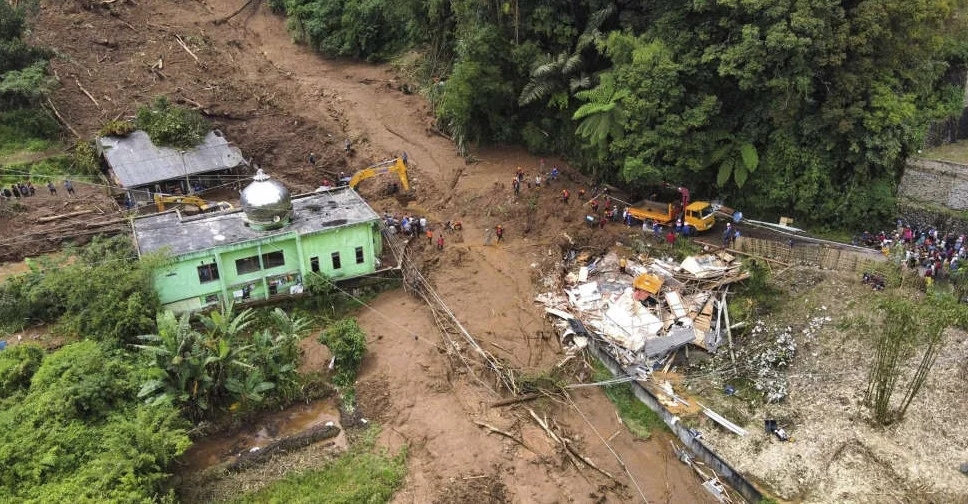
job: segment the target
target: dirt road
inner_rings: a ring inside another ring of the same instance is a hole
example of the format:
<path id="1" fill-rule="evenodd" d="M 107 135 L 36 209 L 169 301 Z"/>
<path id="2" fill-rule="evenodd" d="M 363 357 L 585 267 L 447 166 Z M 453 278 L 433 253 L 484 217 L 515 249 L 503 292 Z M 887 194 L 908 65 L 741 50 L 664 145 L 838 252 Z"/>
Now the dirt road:
<path id="1" fill-rule="evenodd" d="M 413 177 L 419 200 L 406 210 L 426 214 L 435 226 L 446 220 L 463 219 L 465 231 L 448 236 L 444 251 L 423 250 L 424 270 L 465 326 L 494 354 L 525 372 L 545 369 L 561 358 L 556 341 L 533 302 L 535 283 L 557 258 L 562 232 L 581 233 L 582 208 L 558 203 L 557 191 L 566 186 L 574 190 L 587 182 L 568 169 L 559 185 L 513 197 L 507 184 L 518 165 L 533 173 L 539 161 L 519 149 L 494 148 L 474 153 L 482 162 L 467 166 L 447 140 L 427 131 L 432 119 L 423 99 L 399 92 L 387 67 L 324 59 L 290 42 L 283 19 L 271 14 L 261 1 L 226 24 L 212 22 L 238 9 L 243 0 L 118 3 L 86 11 L 74 3 L 46 2 L 36 37 L 69 56 L 52 64 L 64 83 L 53 101 L 81 134 L 91 134 L 109 119 L 133 115 L 136 106 L 160 94 L 204 110 L 249 156 L 296 191 L 314 189 L 325 173 L 312 171 L 305 159 L 309 152 L 317 153 L 324 171 L 350 170 L 405 151 L 414 162 Z M 370 337 L 370 351 L 359 389 L 362 412 L 384 423 L 384 442 L 392 446 L 406 442 L 410 447 L 408 478 L 394 502 L 641 502 L 635 486 L 598 436 L 607 437 L 650 502 L 704 502 L 710 500 L 690 471 L 673 458 L 666 435 L 659 433 L 648 441 L 636 441 L 619 423 L 613 407 L 599 390 L 586 388 L 573 396 L 588 422 L 572 406 L 552 403 L 542 406 L 572 437 L 583 453 L 619 479 L 620 485 L 591 470 L 577 471 L 521 411 L 488 407 L 497 397 L 451 366 L 435 345 L 441 340 L 426 308 L 400 290 L 380 296 L 359 318 Z M 480 429 L 475 419 L 519 433 L 526 447 Z M 508 240 L 496 246 L 482 246 L 484 229 L 504 223 Z M 72 83 L 74 75 L 100 100 L 98 107 Z M 373 201 L 375 208 L 403 211 L 393 200 Z M 355 156 L 344 155 L 341 142 L 349 137 L 357 148 Z M 477 490 L 479 481 L 486 481 L 494 500 Z M 176 35 L 186 41 L 198 61 L 177 43 Z M 162 70 L 150 69 L 160 59 Z M 548 166 L 563 162 L 548 158 Z"/>

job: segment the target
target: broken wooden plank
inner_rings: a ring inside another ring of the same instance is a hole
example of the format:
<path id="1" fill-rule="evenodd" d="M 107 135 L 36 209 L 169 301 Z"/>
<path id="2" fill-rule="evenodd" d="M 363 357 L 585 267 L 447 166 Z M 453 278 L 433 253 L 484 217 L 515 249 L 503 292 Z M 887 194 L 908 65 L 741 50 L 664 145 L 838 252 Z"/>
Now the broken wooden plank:
<path id="1" fill-rule="evenodd" d="M 723 293 L 722 299 L 723 313 L 726 332 L 731 363 L 735 366 L 735 355 L 731 330 L 728 311 L 728 304 L 726 299 L 728 292 L 728 286 Z"/>
<path id="2" fill-rule="evenodd" d="M 665 292 L 665 298 L 674 317 L 677 319 L 684 317 L 688 313 L 682 303 L 682 299 L 678 292 L 674 291 Z"/>
<path id="3" fill-rule="evenodd" d="M 200 64 L 200 61 L 197 55 L 189 49 L 187 45 L 183 40 L 180 35 L 176 34 L 175 35 L 176 42 L 189 54 L 189 55 L 193 57 L 196 62 Z"/>
<path id="4" fill-rule="evenodd" d="M 703 405 L 701 403 L 697 403 L 703 410 L 703 412 L 706 416 L 715 421 L 725 428 L 738 435 L 743 436 L 747 436 L 747 431 L 741 427 L 735 424 L 719 414 Z"/>

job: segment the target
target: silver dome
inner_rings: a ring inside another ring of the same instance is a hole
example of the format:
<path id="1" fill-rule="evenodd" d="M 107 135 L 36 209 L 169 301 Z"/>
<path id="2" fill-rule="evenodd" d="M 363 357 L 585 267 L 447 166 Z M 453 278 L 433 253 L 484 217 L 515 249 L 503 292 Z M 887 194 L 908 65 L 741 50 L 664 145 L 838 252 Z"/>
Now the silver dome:
<path id="1" fill-rule="evenodd" d="M 246 222 L 253 227 L 264 229 L 282 226 L 289 222 L 293 212 L 290 192 L 284 185 L 265 174 L 262 169 L 258 169 L 253 182 L 242 190 L 240 199 Z"/>

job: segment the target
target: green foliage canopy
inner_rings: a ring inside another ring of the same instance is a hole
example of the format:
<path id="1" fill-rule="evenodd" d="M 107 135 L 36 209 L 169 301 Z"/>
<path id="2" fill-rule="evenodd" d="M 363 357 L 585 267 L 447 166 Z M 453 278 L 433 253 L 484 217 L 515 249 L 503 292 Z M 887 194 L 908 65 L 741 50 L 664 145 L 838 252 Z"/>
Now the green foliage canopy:
<path id="1" fill-rule="evenodd" d="M 319 337 L 319 342 L 327 346 L 334 355 L 337 372 L 333 382 L 338 386 L 349 387 L 354 383 L 366 350 L 366 335 L 355 319 L 350 318 L 340 320 L 326 329 Z"/>
<path id="2" fill-rule="evenodd" d="M 19 391 L 25 390 L 29 387 L 31 378 L 40 366 L 44 353 L 42 348 L 33 344 L 19 344 L 0 352 L 0 399 L 8 397 Z"/>
<path id="3" fill-rule="evenodd" d="M 135 336 L 154 330 L 154 317 L 160 304 L 151 284 L 152 269 L 157 260 L 149 257 L 139 260 L 128 237 L 118 236 L 110 238 L 96 237 L 88 246 L 53 257 L 40 260 L 29 273 L 12 278 L 0 286 L 0 325 L 17 330 L 29 321 L 57 322 L 57 331 L 72 335 L 88 337 L 115 346 L 134 341 Z"/>
<path id="4" fill-rule="evenodd" d="M 139 106 L 135 121 L 137 128 L 144 130 L 149 136 L 154 144 L 160 146 L 168 146 L 183 149 L 189 149 L 199 144 L 210 129 L 208 122 L 204 119 L 198 111 L 189 109 L 171 104 L 166 97 L 161 96 L 156 98 L 150 106 Z"/>
<path id="5" fill-rule="evenodd" d="M 157 334 L 140 336 L 146 344 L 136 346 L 152 359 L 145 381 L 137 395 L 151 404 L 175 404 L 193 420 L 205 419 L 225 407 L 246 408 L 263 402 L 270 391 L 288 402 L 299 385 L 297 369 L 299 353 L 297 344 L 307 325 L 304 321 L 291 318 L 278 307 L 270 314 L 276 331 L 264 330 L 247 336 L 246 331 L 252 322 L 252 309 L 247 309 L 234 316 L 231 309 L 198 316 L 198 320 L 206 330 L 200 331 L 191 325 L 188 313 L 178 318 L 170 311 L 158 315 Z"/>
<path id="6" fill-rule="evenodd" d="M 138 372 L 134 366 L 91 340 L 68 345 L 43 358 L 26 389 L 8 398 L 0 397 L 0 502 L 155 502 L 167 477 L 167 466 L 190 446 L 183 421 L 171 405 L 147 406 L 136 399 Z M 15 367 L 33 370 L 37 365 L 36 350 L 19 350 L 15 348 L 0 352 L 0 369 L 4 369 L 7 361 L 20 357 L 25 363 Z"/>

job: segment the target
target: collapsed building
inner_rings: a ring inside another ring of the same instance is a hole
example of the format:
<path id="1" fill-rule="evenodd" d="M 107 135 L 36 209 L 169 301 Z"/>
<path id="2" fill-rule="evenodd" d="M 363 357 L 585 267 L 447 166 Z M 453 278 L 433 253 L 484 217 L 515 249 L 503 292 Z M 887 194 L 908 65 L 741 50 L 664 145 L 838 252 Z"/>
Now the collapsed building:
<path id="1" fill-rule="evenodd" d="M 692 345 L 713 353 L 729 339 L 729 324 L 724 293 L 728 285 L 749 277 L 735 257 L 722 250 L 714 254 L 691 256 L 678 263 L 669 258 L 620 259 L 615 252 L 593 259 L 587 255 L 574 255 L 574 270 L 566 274 L 561 292 L 540 294 L 536 300 L 545 305 L 548 313 L 560 318 L 563 342 L 566 346 L 577 349 L 585 348 L 589 337 L 598 337 L 608 353 L 621 363 L 629 376 L 644 380 L 656 369 L 670 361 L 673 353 L 683 346 Z"/>

